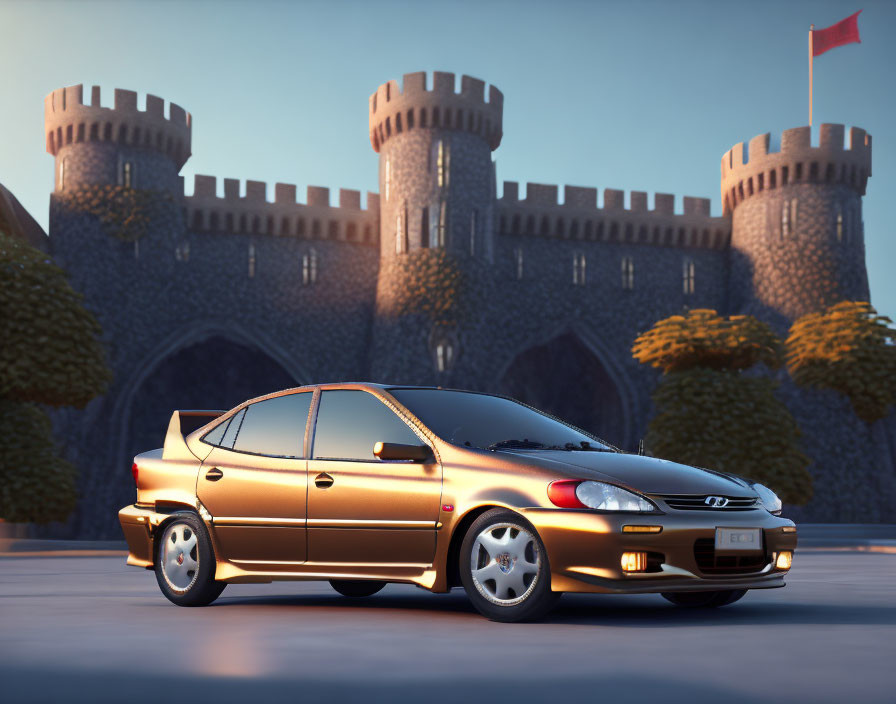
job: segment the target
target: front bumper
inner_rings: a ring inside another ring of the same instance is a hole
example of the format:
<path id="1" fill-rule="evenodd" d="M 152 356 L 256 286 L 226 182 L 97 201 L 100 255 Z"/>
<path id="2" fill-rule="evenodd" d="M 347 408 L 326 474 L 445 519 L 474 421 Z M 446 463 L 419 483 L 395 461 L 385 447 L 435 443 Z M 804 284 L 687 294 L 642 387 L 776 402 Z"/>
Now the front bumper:
<path id="1" fill-rule="evenodd" d="M 779 569 L 774 565 L 779 552 L 796 549 L 797 536 L 792 522 L 772 515 L 764 510 L 718 512 L 700 511 L 677 511 L 673 514 L 615 514 L 573 509 L 536 509 L 521 510 L 537 530 L 545 545 L 550 564 L 552 590 L 562 592 L 635 593 L 771 588 L 782 587 L 787 570 Z M 729 568 L 710 566 L 701 547 L 714 540 L 716 527 L 757 528 L 762 529 L 764 556 L 746 566 Z M 620 560 L 623 552 L 645 552 L 652 556 L 648 572 L 623 572 Z M 661 526 L 660 533 L 623 533 L 623 526 Z"/>

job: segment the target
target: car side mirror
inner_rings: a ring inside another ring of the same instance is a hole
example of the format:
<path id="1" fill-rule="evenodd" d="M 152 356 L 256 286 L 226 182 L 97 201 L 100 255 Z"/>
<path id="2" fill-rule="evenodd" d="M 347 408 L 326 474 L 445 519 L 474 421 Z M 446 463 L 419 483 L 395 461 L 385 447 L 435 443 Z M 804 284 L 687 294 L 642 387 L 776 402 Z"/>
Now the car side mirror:
<path id="1" fill-rule="evenodd" d="M 424 462 L 432 457 L 432 451 L 427 445 L 409 445 L 396 443 L 382 442 L 377 442 L 374 446 L 373 453 L 376 457 L 382 460 L 408 460 L 418 462 Z"/>

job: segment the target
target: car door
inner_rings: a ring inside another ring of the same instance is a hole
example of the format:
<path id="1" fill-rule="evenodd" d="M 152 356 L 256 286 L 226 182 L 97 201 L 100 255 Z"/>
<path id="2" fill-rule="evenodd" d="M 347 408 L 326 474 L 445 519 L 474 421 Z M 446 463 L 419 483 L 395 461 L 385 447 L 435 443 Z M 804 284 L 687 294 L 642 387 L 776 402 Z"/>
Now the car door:
<path id="1" fill-rule="evenodd" d="M 309 391 L 278 396 L 252 403 L 232 416 L 223 432 L 218 428 L 212 430 L 202 440 L 215 446 L 202 464 L 197 482 L 197 496 L 212 516 L 215 536 L 223 557 L 247 569 L 265 571 L 285 571 L 306 560 L 306 529 L 307 462 L 304 451 L 306 430 L 313 393 Z"/>
<path id="2" fill-rule="evenodd" d="M 321 391 L 314 425 L 312 457 L 309 461 L 308 534 L 308 562 L 320 563 L 423 568 L 433 561 L 441 495 L 442 473 L 440 465 L 432 458 L 425 462 L 381 461 L 372 454 L 376 441 L 418 445 L 424 444 L 404 420 L 376 396 L 366 391 L 337 389 Z"/>

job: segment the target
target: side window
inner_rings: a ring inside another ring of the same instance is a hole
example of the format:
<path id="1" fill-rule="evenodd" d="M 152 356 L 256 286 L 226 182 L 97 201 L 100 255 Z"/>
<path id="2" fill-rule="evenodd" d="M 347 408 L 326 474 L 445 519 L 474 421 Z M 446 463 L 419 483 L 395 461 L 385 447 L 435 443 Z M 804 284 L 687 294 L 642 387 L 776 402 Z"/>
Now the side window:
<path id="1" fill-rule="evenodd" d="M 246 409 L 244 408 L 232 417 L 230 424 L 225 432 L 220 446 L 228 449 L 232 449 L 234 444 L 235 439 L 246 413 Z"/>
<path id="2" fill-rule="evenodd" d="M 421 444 L 416 434 L 391 409 L 370 393 L 352 390 L 332 390 L 322 392 L 314 439 L 313 458 L 318 459 L 336 459 L 378 461 L 373 454 L 373 446 L 379 441 L 415 445 Z"/>
<path id="3" fill-rule="evenodd" d="M 301 458 L 305 455 L 303 450 L 305 430 L 312 397 L 312 393 L 305 392 L 281 396 L 254 403 L 247 407 L 233 447 L 234 451 L 277 457 Z"/>
<path id="4" fill-rule="evenodd" d="M 207 433 L 201 438 L 202 442 L 210 445 L 219 446 L 227 429 L 231 419 L 229 419 L 217 425 L 217 426 Z"/>

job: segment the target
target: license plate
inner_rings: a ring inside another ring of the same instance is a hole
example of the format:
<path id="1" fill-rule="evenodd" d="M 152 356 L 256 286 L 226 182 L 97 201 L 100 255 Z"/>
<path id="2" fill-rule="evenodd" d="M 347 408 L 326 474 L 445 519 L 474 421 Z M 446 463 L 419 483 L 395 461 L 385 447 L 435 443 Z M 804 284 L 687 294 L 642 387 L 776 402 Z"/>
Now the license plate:
<path id="1" fill-rule="evenodd" d="M 754 552 L 761 552 L 763 548 L 762 541 L 761 528 L 729 528 L 717 527 L 715 537 L 715 549 L 717 553 L 740 554 Z"/>

